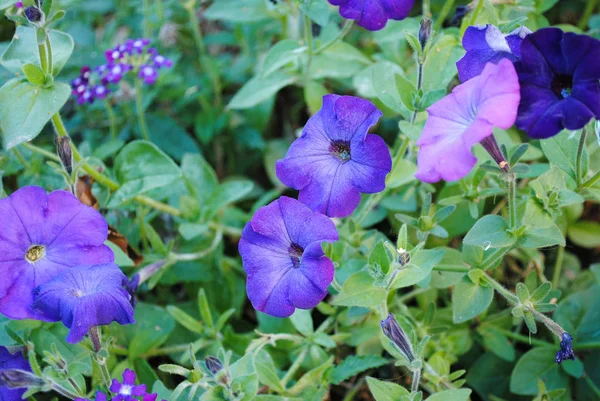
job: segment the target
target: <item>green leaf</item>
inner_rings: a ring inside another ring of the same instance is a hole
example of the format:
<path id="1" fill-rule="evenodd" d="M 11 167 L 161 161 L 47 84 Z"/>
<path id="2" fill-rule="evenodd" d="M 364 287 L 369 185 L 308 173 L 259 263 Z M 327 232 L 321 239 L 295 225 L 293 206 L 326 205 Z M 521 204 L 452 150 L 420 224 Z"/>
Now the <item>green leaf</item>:
<path id="1" fill-rule="evenodd" d="M 472 391 L 469 389 L 454 389 L 452 390 L 448 390 L 436 393 L 427 398 L 428 401 L 467 401 Z"/>
<path id="2" fill-rule="evenodd" d="M 163 344 L 168 338 L 175 327 L 175 320 L 165 309 L 158 306 L 147 304 L 139 301 L 136 306 L 135 317 L 136 321 L 135 325 L 122 326 L 119 329 L 125 333 L 128 339 L 123 342 L 129 345 L 129 358 L 133 360 L 145 353 Z"/>
<path id="3" fill-rule="evenodd" d="M 27 63 L 22 66 L 23 73 L 24 73 L 28 81 L 33 85 L 41 85 L 45 83 L 45 75 L 41 68 L 37 64 Z"/>
<path id="4" fill-rule="evenodd" d="M 592 221 L 580 221 L 574 224 L 568 226 L 568 238 L 575 244 L 585 248 L 595 248 L 600 246 L 600 224 Z"/>
<path id="5" fill-rule="evenodd" d="M 138 195 L 170 184 L 181 176 L 181 171 L 177 165 L 161 150 L 155 144 L 145 141 L 137 140 L 131 142 L 124 147 L 115 159 L 114 168 L 117 178 L 121 186 L 113 195 L 107 206 L 110 208 L 116 207 Z"/>
<path id="6" fill-rule="evenodd" d="M 389 360 L 378 355 L 363 355 L 365 356 L 350 355 L 340 364 L 335 367 L 332 372 L 332 383 L 336 385 L 366 370 L 379 367 L 388 364 Z"/>
<path id="7" fill-rule="evenodd" d="M 575 182 L 577 168 L 576 164 L 579 135 L 571 135 L 571 131 L 564 130 L 559 134 L 541 141 L 540 141 L 543 152 L 551 163 L 563 170 Z M 586 149 L 584 148 L 583 160 L 584 164 L 584 174 L 587 170 L 588 157 Z"/>
<path id="8" fill-rule="evenodd" d="M 217 212 L 228 205 L 232 204 L 242 199 L 250 193 L 254 187 L 254 183 L 252 181 L 245 179 L 232 179 L 221 184 L 214 195 L 207 203 L 207 207 L 211 210 L 213 214 Z"/>
<path id="9" fill-rule="evenodd" d="M 207 202 L 215 192 L 217 190 L 219 183 L 215 172 L 208 162 L 199 154 L 185 154 L 182 160 L 181 169 L 188 189 L 193 196 L 198 200 L 201 205 Z"/>
<path id="10" fill-rule="evenodd" d="M 584 366 L 581 360 L 577 359 L 573 360 L 568 360 L 564 361 L 561 365 L 562 369 L 569 375 L 573 377 L 578 379 L 582 377 L 584 372 Z"/>
<path id="11" fill-rule="evenodd" d="M 401 397 L 410 393 L 403 387 L 395 383 L 386 381 L 382 381 L 372 377 L 367 377 L 367 382 L 369 389 L 376 401 L 397 401 Z"/>
<path id="12" fill-rule="evenodd" d="M 392 189 L 397 188 L 408 183 L 416 180 L 414 175 L 417 170 L 417 166 L 413 161 L 402 159 L 395 163 L 391 172 L 386 178 L 386 187 Z"/>
<path id="13" fill-rule="evenodd" d="M 384 274 L 388 273 L 390 265 L 389 257 L 385 246 L 383 241 L 379 241 L 375 246 L 371 252 L 369 256 L 369 262 L 372 266 L 377 265 L 380 267 Z"/>
<path id="14" fill-rule="evenodd" d="M 444 249 L 433 249 L 429 250 L 420 250 L 413 255 L 411 255 L 411 260 L 406 266 L 399 267 L 397 263 L 393 264 L 398 268 L 398 272 L 390 288 L 393 289 L 408 287 L 424 280 L 431 274 L 433 267 L 441 261 L 445 253 Z"/>
<path id="15" fill-rule="evenodd" d="M 110 247 L 114 254 L 114 263 L 121 267 L 132 267 L 136 265 L 124 251 L 119 247 L 111 241 L 106 241 L 105 244 Z"/>
<path id="16" fill-rule="evenodd" d="M 367 272 L 363 271 L 352 274 L 343 285 L 342 291 L 334 298 L 333 304 L 341 306 L 361 306 L 366 307 L 379 305 L 385 300 L 387 293 L 384 289 L 374 286 L 374 280 Z"/>
<path id="17" fill-rule="evenodd" d="M 266 77 L 286 65 L 295 61 L 298 61 L 300 56 L 306 51 L 307 47 L 300 47 L 298 40 L 285 39 L 278 42 L 267 52 L 261 68 L 262 77 Z"/>
<path id="18" fill-rule="evenodd" d="M 257 372 L 259 377 L 259 381 L 273 390 L 282 393 L 285 391 L 277 374 L 277 371 L 273 360 L 271 356 L 267 351 L 263 349 L 255 357 L 255 364 Z"/>
<path id="19" fill-rule="evenodd" d="M 464 277 L 454 288 L 452 295 L 453 323 L 461 323 L 467 321 L 477 316 L 486 310 L 489 306 L 493 298 L 494 292 L 492 287 L 482 285 L 483 283 L 474 284 L 468 277 Z"/>
<path id="20" fill-rule="evenodd" d="M 0 90 L 0 126 L 3 136 L 3 145 L 5 149 L 9 149 L 19 144 L 35 138 L 54 114 L 60 110 L 70 96 L 71 88 L 66 83 L 56 83 L 52 88 L 45 88 L 34 86 L 22 79 L 15 78 L 5 83 Z"/>
<path id="21" fill-rule="evenodd" d="M 484 345 L 498 357 L 509 362 L 513 362 L 516 358 L 515 348 L 506 336 L 492 327 L 488 328 L 484 326 L 479 331 L 483 339 Z"/>
<path id="22" fill-rule="evenodd" d="M 297 78 L 282 72 L 278 71 L 266 77 L 255 76 L 245 83 L 243 87 L 236 93 L 227 106 L 230 109 L 247 109 L 253 107 L 275 95 L 281 89 L 286 86 L 290 85 L 295 82 Z"/>
<path id="23" fill-rule="evenodd" d="M 395 74 L 395 80 L 396 88 L 404 105 L 411 111 L 415 109 L 414 104 L 414 100 L 417 90 L 413 83 L 401 75 Z"/>
<path id="24" fill-rule="evenodd" d="M 309 0 L 308 2 L 300 5 L 300 10 L 308 16 L 309 18 L 322 27 L 324 27 L 328 24 L 329 20 L 330 12 L 328 4 L 325 0 Z"/>
<path id="25" fill-rule="evenodd" d="M 314 330 L 313 321 L 311 315 L 311 311 L 303 309 L 297 309 L 289 318 L 296 330 L 306 337 L 308 337 L 313 334 Z"/>
<path id="26" fill-rule="evenodd" d="M 496 215 L 486 215 L 475 223 L 475 224 L 468 232 L 463 241 L 463 244 L 479 246 L 485 249 L 494 248 L 502 248 L 510 246 L 515 243 L 517 237 L 507 232 L 509 225 L 503 217 Z"/>
<path id="27" fill-rule="evenodd" d="M 201 323 L 197 320 L 179 308 L 172 305 L 166 307 L 167 312 L 181 325 L 190 331 L 199 334 L 203 333 L 204 329 Z"/>
<path id="28" fill-rule="evenodd" d="M 453 78 L 456 76 L 456 69 L 452 68 L 447 68 L 447 66 L 454 66 L 457 61 L 464 55 L 464 49 L 456 36 L 448 34 L 443 34 L 433 43 L 432 50 L 429 54 L 423 68 L 423 91 L 427 92 L 440 89 L 445 89 Z"/>
<path id="29" fill-rule="evenodd" d="M 8 47 L 0 58 L 0 64 L 14 74 L 20 73 L 24 64 L 34 64 L 41 67 L 39 54 L 36 50 L 37 46 L 36 32 L 34 28 L 21 25 L 17 27 L 16 33 Z M 57 76 L 70 57 L 74 47 L 74 43 L 72 37 L 65 33 L 54 30 L 50 30 L 49 35 L 52 45 L 52 60 L 53 62 L 52 75 Z"/>
<path id="30" fill-rule="evenodd" d="M 379 62 L 370 67 L 371 73 L 371 80 L 374 92 L 381 102 L 389 108 L 407 118 L 411 113 L 402 101 L 402 99 L 396 87 L 395 78 L 397 74 L 404 75 L 404 71 L 396 64 L 386 61 L 384 62 Z"/>
<path id="31" fill-rule="evenodd" d="M 152 142 L 176 161 L 180 162 L 186 153 L 200 153 L 200 149 L 197 143 L 187 132 L 184 127 L 171 117 L 162 113 L 160 114 L 148 114 L 147 117 L 148 126 L 151 127 L 149 135 Z"/>
<path id="32" fill-rule="evenodd" d="M 541 302 L 549 293 L 552 288 L 552 286 L 551 282 L 547 281 L 547 282 L 542 283 L 535 291 L 531 296 L 530 300 L 532 301 L 530 302 L 536 303 Z"/>
<path id="33" fill-rule="evenodd" d="M 203 13 L 203 17 L 210 20 L 218 20 L 237 23 L 259 22 L 269 17 L 268 11 L 266 6 L 266 2 L 262 0 L 220 0 L 212 3 Z"/>
<path id="34" fill-rule="evenodd" d="M 529 300 L 530 296 L 529 291 L 526 285 L 520 282 L 516 284 L 516 293 L 521 303 L 525 303 Z"/>
<path id="35" fill-rule="evenodd" d="M 523 355 L 516 365 L 512 373 L 510 383 L 510 389 L 513 393 L 521 395 L 538 395 L 537 379 L 541 379 L 545 384 L 549 390 L 560 388 L 565 388 L 569 386 L 567 377 L 561 372 L 561 368 L 555 361 L 556 348 L 552 347 L 540 347 L 532 350 Z"/>
<path id="36" fill-rule="evenodd" d="M 529 227 L 524 236 L 519 239 L 518 245 L 524 248 L 540 248 L 558 245 L 565 246 L 565 240 L 561 231 L 555 223 L 546 227 Z"/>
<path id="37" fill-rule="evenodd" d="M 465 274 L 464 272 L 456 272 L 440 270 L 434 270 L 431 274 L 430 286 L 434 288 L 447 288 L 459 282 Z M 463 259 L 462 253 L 455 249 L 449 248 L 442 248 L 445 252 L 441 261 L 433 267 L 448 268 L 465 268 L 466 265 Z"/>
<path id="38" fill-rule="evenodd" d="M 327 89 L 320 83 L 315 81 L 311 81 L 306 83 L 304 87 L 304 98 L 307 105 L 310 113 L 314 114 L 320 110 L 322 106 L 322 98 L 329 93 Z"/>

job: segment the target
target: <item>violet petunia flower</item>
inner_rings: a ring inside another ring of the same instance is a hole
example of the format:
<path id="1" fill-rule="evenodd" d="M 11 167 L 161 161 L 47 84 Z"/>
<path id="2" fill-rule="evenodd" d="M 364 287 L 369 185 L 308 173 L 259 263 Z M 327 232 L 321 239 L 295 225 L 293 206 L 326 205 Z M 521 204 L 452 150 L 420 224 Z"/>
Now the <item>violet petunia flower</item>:
<path id="1" fill-rule="evenodd" d="M 309 309 L 314 307 L 326 297 L 328 285 L 332 282 L 334 274 L 334 266 L 324 253 L 321 246 L 322 242 L 332 242 L 338 240 L 338 234 L 334 224 L 327 216 L 312 211 L 305 205 L 294 199 L 283 196 L 266 206 L 260 208 L 246 225 L 239 243 L 239 250 L 247 277 L 247 294 L 254 308 L 267 314 L 278 317 L 289 317 L 297 308 Z"/>
<path id="2" fill-rule="evenodd" d="M 30 365 L 27 359 L 19 352 L 11 354 L 6 347 L 0 346 L 0 374 L 3 370 L 12 369 L 16 369 L 24 371 L 31 371 Z M 26 391 L 26 388 L 9 388 L 0 378 L 0 400 L 5 401 L 20 401 Z"/>
<path id="3" fill-rule="evenodd" d="M 60 190 L 47 194 L 42 187 L 27 186 L 16 191 L 8 197 L 0 200 L 0 217 L 3 227 L 0 235 L 0 312 L 12 319 L 29 319 L 48 320 L 45 316 L 31 309 L 34 288 L 55 278 L 61 271 L 78 266 L 113 262 L 114 258 L 112 250 L 104 244 L 108 235 L 108 225 L 102 216 L 94 209 L 83 204 L 69 192 Z"/>
<path id="4" fill-rule="evenodd" d="M 508 34 L 504 34 L 494 25 L 489 24 L 482 26 L 471 26 L 466 29 L 462 43 L 467 53 L 457 63 L 458 75 L 460 80 L 464 82 L 480 74 L 488 62 L 496 64 L 501 60 L 506 58 L 514 62 L 520 60 L 520 47 L 524 37 L 532 32 L 526 27 L 518 28 Z"/>
<path id="5" fill-rule="evenodd" d="M 582 128 L 594 117 L 600 118 L 600 69 L 597 65 L 600 61 L 600 41 L 589 36 L 569 32 L 565 33 L 557 28 L 543 28 L 526 37 L 521 46 L 521 61 L 515 64 L 518 74 L 521 87 L 521 102 L 516 123 L 517 127 L 523 130 L 532 138 L 541 139 L 554 136 L 564 129 L 574 130 Z"/>
<path id="6" fill-rule="evenodd" d="M 121 383 L 114 378 L 110 387 L 110 391 L 117 394 L 112 399 L 112 401 L 137 401 L 137 397 L 143 397 L 147 396 L 145 384 L 139 385 L 135 385 L 136 375 L 134 371 L 126 368 L 122 376 L 124 381 Z"/>
<path id="7" fill-rule="evenodd" d="M 408 16 L 414 4 L 414 0 L 328 0 L 331 5 L 339 6 L 339 11 L 341 16 L 347 19 L 357 20 L 357 24 L 371 31 L 377 31 L 383 29 L 389 19 L 396 20 L 403 20 Z"/>
<path id="8" fill-rule="evenodd" d="M 125 288 L 128 282 L 127 278 L 115 264 L 110 263 L 64 270 L 52 280 L 34 289 L 34 300 L 33 309 L 37 311 L 48 320 L 55 321 L 62 321 L 65 326 L 71 329 L 67 338 L 67 342 L 74 343 L 80 342 L 92 327 L 109 324 L 114 321 L 122 325 L 135 323 L 133 307 L 131 303 L 131 297 Z"/>
<path id="9" fill-rule="evenodd" d="M 368 134 L 369 128 L 375 125 L 382 114 L 371 102 L 357 97 L 333 95 L 325 95 L 323 99 L 323 107 L 313 116 L 307 122 L 300 137 L 292 143 L 285 158 L 277 162 L 276 167 L 277 176 L 284 184 L 300 191 L 299 200 L 307 205 L 313 210 L 331 217 L 344 217 L 350 215 L 360 202 L 360 193 L 375 193 L 384 190 L 386 176 L 391 170 L 392 162 L 388 147 L 382 138 L 374 134 Z"/>
<path id="10" fill-rule="evenodd" d="M 441 180 L 454 181 L 466 176 L 476 163 L 476 159 L 471 152 L 472 146 L 485 140 L 493 140 L 492 132 L 495 126 L 506 130 L 514 124 L 520 99 L 518 78 L 511 60 L 505 59 L 496 64 L 488 63 L 481 74 L 454 88 L 453 92 L 427 108 L 429 115 L 422 133 L 417 143 L 420 147 L 418 155 L 418 170 L 415 176 L 422 181 L 432 183 Z"/>

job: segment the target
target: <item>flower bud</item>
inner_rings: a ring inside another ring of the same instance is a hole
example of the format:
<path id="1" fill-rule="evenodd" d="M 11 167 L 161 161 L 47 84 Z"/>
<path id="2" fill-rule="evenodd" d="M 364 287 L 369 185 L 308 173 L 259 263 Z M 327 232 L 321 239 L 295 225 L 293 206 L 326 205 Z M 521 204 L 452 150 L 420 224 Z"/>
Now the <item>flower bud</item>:
<path id="1" fill-rule="evenodd" d="M 414 353 L 410 341 L 407 337 L 405 332 L 401 328 L 398 324 L 394 316 L 391 312 L 386 319 L 381 321 L 381 325 L 383 332 L 398 348 L 407 360 L 409 362 L 413 362 L 415 359 Z"/>
<path id="2" fill-rule="evenodd" d="M 489 153 L 492 158 L 498 165 L 502 169 L 506 172 L 510 171 L 509 170 L 509 166 L 498 146 L 497 142 L 493 135 L 489 135 L 489 136 L 485 138 L 480 142 L 484 149 Z"/>
<path id="3" fill-rule="evenodd" d="M 24 12 L 28 20 L 33 23 L 38 22 L 42 19 L 42 14 L 40 10 L 36 7 L 34 6 L 30 6 L 26 8 Z"/>
<path id="4" fill-rule="evenodd" d="M 420 45 L 422 49 L 425 49 L 425 47 L 431 36 L 432 30 L 432 20 L 428 18 L 423 18 L 420 23 L 420 27 L 418 36 Z"/>
<path id="5" fill-rule="evenodd" d="M 575 357 L 572 345 L 572 336 L 567 332 L 562 333 L 562 339 L 560 343 L 561 349 L 557 352 L 555 360 L 556 363 L 561 364 L 565 360 L 572 359 L 570 360 L 575 360 Z"/>
<path id="6" fill-rule="evenodd" d="M 205 358 L 205 363 L 208 369 L 212 374 L 216 374 L 217 373 L 221 370 L 223 369 L 223 365 L 219 359 L 213 356 L 209 356 Z"/>
<path id="7" fill-rule="evenodd" d="M 0 372 L 0 382 L 4 383 L 7 387 L 12 388 L 18 388 L 37 387 L 42 386 L 46 383 L 34 374 L 30 372 L 24 370 L 16 369 L 2 369 Z"/>
<path id="8" fill-rule="evenodd" d="M 69 176 L 72 174 L 73 168 L 73 163 L 72 150 L 70 144 L 70 140 L 68 136 L 60 137 L 57 136 L 55 139 L 57 150 L 59 157 L 65 170 Z"/>

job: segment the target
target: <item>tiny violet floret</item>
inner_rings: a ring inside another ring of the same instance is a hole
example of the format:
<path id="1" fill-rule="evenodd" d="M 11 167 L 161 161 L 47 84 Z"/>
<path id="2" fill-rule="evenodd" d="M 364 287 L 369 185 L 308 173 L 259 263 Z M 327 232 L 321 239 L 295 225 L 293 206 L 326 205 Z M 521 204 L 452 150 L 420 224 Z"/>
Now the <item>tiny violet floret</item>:
<path id="1" fill-rule="evenodd" d="M 284 196 L 257 210 L 244 229 L 239 244 L 239 250 L 247 277 L 247 293 L 253 307 L 257 310 L 276 317 L 287 317 L 294 313 L 295 308 L 309 309 L 314 307 L 326 297 L 328 285 L 332 282 L 334 274 L 334 265 L 325 255 L 322 248 L 322 242 L 333 242 L 338 240 L 338 234 L 334 223 L 325 215 L 312 211 L 304 204 L 294 199 Z"/>
<path id="2" fill-rule="evenodd" d="M 26 390 L 26 388 L 13 388 L 9 387 L 14 383 L 6 383 L 2 378 L 2 372 L 8 370 L 12 371 L 16 370 L 25 371 L 31 371 L 30 365 L 27 359 L 24 358 L 20 352 L 12 353 L 5 347 L 0 346 L 0 400 L 5 401 L 18 401 L 22 400 L 22 397 Z"/>
<path id="3" fill-rule="evenodd" d="M 463 46 L 467 53 L 456 63 L 458 71 L 459 79 L 463 82 L 481 74 L 486 64 L 489 62 L 496 64 L 501 60 L 506 58 L 513 62 L 520 60 L 520 47 L 523 40 L 531 31 L 525 27 L 518 28 L 508 34 L 503 34 L 496 26 L 488 24 L 483 26 L 471 26 L 467 28 L 463 37 Z"/>
<path id="4" fill-rule="evenodd" d="M 555 362 L 559 364 L 566 360 L 575 360 L 574 350 L 572 345 L 573 337 L 567 332 L 563 332 L 560 344 L 560 350 L 556 354 Z"/>
<path id="5" fill-rule="evenodd" d="M 108 398 L 106 394 L 100 391 L 97 391 L 94 399 L 88 399 L 80 398 L 76 398 L 75 401 L 108 401 Z"/>
<path id="6" fill-rule="evenodd" d="M 521 88 L 521 102 L 516 123 L 517 127 L 525 131 L 531 138 L 542 139 L 554 136 L 564 129 L 575 130 L 582 128 L 593 118 L 600 118 L 600 47 L 600 41 L 592 37 L 563 31 L 557 28 L 543 28 L 526 37 L 521 46 L 521 60 L 515 64 Z"/>
<path id="7" fill-rule="evenodd" d="M 331 217 L 348 217 L 360 203 L 360 193 L 374 193 L 382 191 L 385 187 L 385 179 L 391 169 L 392 163 L 388 147 L 382 138 L 374 134 L 368 134 L 369 129 L 376 124 L 382 113 L 371 102 L 357 97 L 333 95 L 325 95 L 323 99 L 323 107 L 307 121 L 300 137 L 292 143 L 285 158 L 277 162 L 276 167 L 277 176 L 284 184 L 300 191 L 299 200 L 307 205 L 313 210 Z"/>
<path id="8" fill-rule="evenodd" d="M 0 217 L 3 227 L 0 235 L 0 313 L 12 319 L 27 319 L 50 320 L 47 316 L 31 308 L 34 298 L 34 288 L 53 280 L 60 272 L 84 265 L 110 263 L 115 259 L 112 250 L 104 244 L 108 235 L 108 225 L 102 216 L 94 209 L 84 205 L 70 193 L 60 190 L 47 194 L 43 188 L 31 186 L 18 189 L 8 197 L 0 200 Z"/>
<path id="9" fill-rule="evenodd" d="M 347 19 L 355 20 L 359 26 L 371 31 L 377 31 L 383 29 L 389 19 L 396 20 L 403 20 L 408 16 L 414 4 L 414 0 L 328 0 L 331 5 L 339 6 L 339 11 L 341 16 Z"/>
<path id="10" fill-rule="evenodd" d="M 76 343 L 81 341 L 92 327 L 109 324 L 114 321 L 122 325 L 135 323 L 134 312 L 130 295 L 125 288 L 128 282 L 127 278 L 121 271 L 117 265 L 111 263 L 64 270 L 52 280 L 36 288 L 33 309 L 47 320 L 54 321 L 62 321 L 65 326 L 71 329 L 66 341 Z"/>
<path id="11" fill-rule="evenodd" d="M 135 385 L 136 375 L 134 371 L 126 368 L 122 375 L 123 379 L 122 383 L 115 379 L 114 378 L 110 387 L 110 391 L 116 394 L 112 399 L 112 401 L 137 401 L 137 397 L 144 397 L 147 395 L 146 390 L 146 384 L 139 385 Z"/>
<path id="12" fill-rule="evenodd" d="M 511 60 L 504 59 L 497 64 L 488 63 L 481 74 L 454 88 L 453 92 L 440 100 L 427 109 L 429 115 L 422 134 L 416 144 L 420 146 L 418 156 L 418 170 L 415 176 L 422 181 L 432 183 L 440 180 L 453 181 L 461 179 L 469 173 L 477 161 L 470 149 L 477 143 L 495 142 L 492 135 L 494 126 L 507 130 L 514 124 L 520 99 L 518 78 Z M 496 152 L 491 152 L 493 158 L 498 162 Z M 497 148 L 497 145 L 484 148 Z"/>
<path id="13" fill-rule="evenodd" d="M 404 356 L 409 363 L 415 360 L 413 349 L 411 343 L 406 334 L 399 325 L 394 315 L 391 312 L 386 319 L 380 322 L 384 335 L 390 339 L 394 343 Z"/>

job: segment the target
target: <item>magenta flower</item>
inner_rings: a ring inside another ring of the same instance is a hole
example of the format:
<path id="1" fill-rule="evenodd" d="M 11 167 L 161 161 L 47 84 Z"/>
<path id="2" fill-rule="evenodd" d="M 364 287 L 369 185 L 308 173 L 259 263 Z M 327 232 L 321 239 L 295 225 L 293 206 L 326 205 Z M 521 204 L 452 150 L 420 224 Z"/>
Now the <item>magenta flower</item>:
<path id="1" fill-rule="evenodd" d="M 46 320 L 55 321 L 62 321 L 65 326 L 71 329 L 66 341 L 72 343 L 77 343 L 81 341 L 92 327 L 109 324 L 114 321 L 122 325 L 135 323 L 134 312 L 130 295 L 124 287 L 128 284 L 128 279 L 115 264 L 110 263 L 64 270 L 52 280 L 34 289 L 34 300 L 33 309 L 39 312 Z"/>
<path id="2" fill-rule="evenodd" d="M 325 256 L 321 246 L 322 242 L 332 242 L 338 239 L 337 231 L 333 222 L 327 216 L 311 211 L 305 204 L 284 196 L 257 211 L 244 229 L 239 244 L 239 250 L 247 276 L 247 294 L 254 308 L 260 311 L 276 317 L 287 317 L 294 313 L 295 308 L 308 309 L 315 307 L 327 294 L 327 288 L 334 278 L 334 268 L 332 262 Z"/>
<path id="3" fill-rule="evenodd" d="M 135 372 L 129 369 L 125 369 L 122 376 L 123 380 L 122 384 L 115 379 L 114 378 L 110 387 L 110 391 L 117 394 L 112 398 L 112 401 L 137 401 L 137 397 L 144 397 L 147 395 L 146 390 L 146 384 L 139 385 L 135 385 L 136 376 Z"/>
<path id="4" fill-rule="evenodd" d="M 110 263 L 115 259 L 110 248 L 104 244 L 108 234 L 108 225 L 102 216 L 94 209 L 84 205 L 71 194 L 65 191 L 57 191 L 47 194 L 43 188 L 30 186 L 21 188 L 6 198 L 0 200 L 0 212 L 3 228 L 0 234 L 0 281 L 0 312 L 11 319 L 31 319 L 46 320 L 45 316 L 33 310 L 31 306 L 34 297 L 33 289 L 55 278 L 63 270 L 84 265 Z"/>
<path id="5" fill-rule="evenodd" d="M 514 124 L 520 99 L 518 78 L 512 62 L 507 59 L 496 64 L 488 63 L 481 74 L 454 88 L 453 92 L 440 100 L 427 109 L 429 115 L 422 133 L 417 143 L 420 147 L 418 155 L 418 170 L 415 176 L 420 180 L 431 183 L 441 180 L 454 181 L 466 176 L 476 163 L 476 159 L 471 152 L 471 148 L 492 135 L 494 125 L 506 130 Z"/>
<path id="6" fill-rule="evenodd" d="M 488 24 L 484 26 L 471 26 L 466 29 L 462 43 L 467 53 L 457 63 L 459 79 L 464 82 L 480 74 L 488 62 L 496 64 L 502 59 L 507 58 L 514 62 L 520 60 L 520 47 L 523 40 L 531 31 L 525 27 L 518 28 L 506 35 L 501 32 L 496 26 Z"/>
<path id="7" fill-rule="evenodd" d="M 325 95 L 322 109 L 309 119 L 304 128 L 302 134 L 290 147 L 285 158 L 276 163 L 277 176 L 284 184 L 300 191 L 299 200 L 314 210 L 332 217 L 344 217 L 350 215 L 360 202 L 360 193 L 374 193 L 382 191 L 385 187 L 385 179 L 392 166 L 391 157 L 387 146 L 381 137 L 368 133 L 369 128 L 375 125 L 382 114 L 371 102 L 357 97 L 333 95 Z"/>
<path id="8" fill-rule="evenodd" d="M 600 41 L 589 36 L 569 32 L 565 33 L 557 28 L 543 28 L 526 37 L 521 46 L 521 61 L 515 64 L 518 74 L 521 87 L 521 102 L 518 112 L 517 127 L 525 131 L 532 138 L 541 139 L 554 136 L 564 129 L 574 130 L 582 128 L 593 118 L 600 118 L 600 69 L 598 65 L 600 58 Z"/>
<path id="9" fill-rule="evenodd" d="M 27 359 L 24 358 L 20 352 L 11 354 L 6 347 L 0 346 L 0 371 L 7 369 L 17 369 L 25 371 L 31 371 L 30 365 Z M 0 378 L 0 400 L 5 401 L 21 401 L 26 389 L 24 388 L 10 388 L 6 385 L 5 385 Z"/>
<path id="10" fill-rule="evenodd" d="M 333 5 L 340 6 L 339 11 L 341 16 L 347 19 L 357 20 L 357 24 L 368 30 L 373 31 L 381 30 L 386 24 L 388 19 L 397 20 L 403 20 L 408 16 L 414 4 L 414 0 L 327 0 Z"/>

